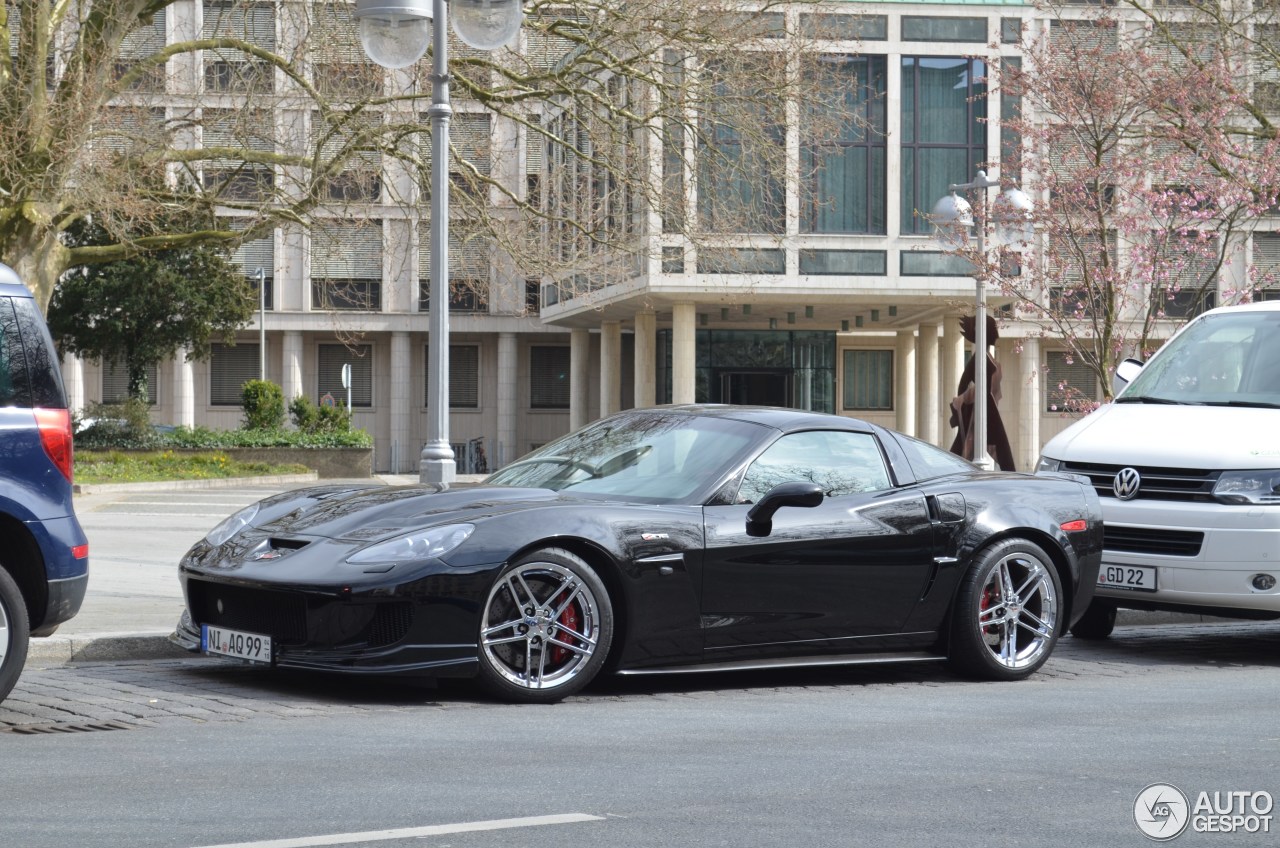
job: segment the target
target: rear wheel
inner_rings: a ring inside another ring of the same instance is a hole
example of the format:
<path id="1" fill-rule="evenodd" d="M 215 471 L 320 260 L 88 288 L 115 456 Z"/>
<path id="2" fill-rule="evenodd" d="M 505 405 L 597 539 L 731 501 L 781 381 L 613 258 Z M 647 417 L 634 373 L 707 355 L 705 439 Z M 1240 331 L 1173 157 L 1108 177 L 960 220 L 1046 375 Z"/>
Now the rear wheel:
<path id="1" fill-rule="evenodd" d="M 578 691 L 597 675 L 608 654 L 613 634 L 613 611 L 606 587 L 589 565 L 570 551 L 548 547 L 529 554 L 505 568 L 492 587 L 485 604 L 479 632 L 479 682 L 503 700 L 550 704 Z"/>
<path id="2" fill-rule="evenodd" d="M 0 567 L 0 702 L 4 699 L 15 686 L 24 665 L 28 649 L 29 633 L 28 617 L 25 602 L 16 584 L 7 572 Z"/>
<path id="3" fill-rule="evenodd" d="M 1061 624 L 1061 586 L 1056 570 L 1047 554 L 1036 544 L 1020 539 L 1008 539 L 991 546 L 979 554 L 962 581 L 952 616 L 950 656 L 952 665 L 967 675 L 989 680 L 1016 680 L 1029 676 L 1047 660 L 1057 640 Z"/>
<path id="4" fill-rule="evenodd" d="M 1113 604 L 1095 598 L 1089 605 L 1082 616 L 1071 628 L 1070 632 L 1074 637 L 1087 640 L 1102 640 L 1108 638 L 1114 630 L 1117 614 L 1117 607 Z"/>

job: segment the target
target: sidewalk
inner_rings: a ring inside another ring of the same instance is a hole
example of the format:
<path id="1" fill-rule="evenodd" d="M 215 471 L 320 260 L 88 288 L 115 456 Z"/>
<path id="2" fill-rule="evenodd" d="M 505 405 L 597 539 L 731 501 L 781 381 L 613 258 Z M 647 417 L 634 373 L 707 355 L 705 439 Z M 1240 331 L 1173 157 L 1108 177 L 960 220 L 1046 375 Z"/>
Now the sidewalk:
<path id="1" fill-rule="evenodd" d="M 46 665 L 85 661 L 127 661 L 191 656 L 167 641 L 185 606 L 175 568 L 184 549 L 199 537 L 199 532 L 178 535 L 149 528 L 131 527 L 127 514 L 115 523 L 108 508 L 132 494 L 155 492 L 161 502 L 195 490 L 191 483 L 169 484 L 154 483 L 87 486 L 76 496 L 76 509 L 90 536 L 90 585 L 83 605 L 77 617 L 62 625 L 54 636 L 31 639 L 29 661 Z M 310 478 L 292 478 L 249 478 L 236 481 L 239 489 L 257 487 L 257 492 L 239 492 L 245 502 L 303 484 Z M 1121 610 L 1119 626 L 1223 620 L 1211 617 Z M 379 475 L 370 481 L 392 485 L 417 484 L 417 475 Z M 209 528 L 235 508 L 223 506 L 206 517 Z M 460 477 L 456 485 L 476 485 L 482 478 L 479 474 Z M 198 489 L 225 489 L 228 484 L 224 481 L 211 481 Z"/>

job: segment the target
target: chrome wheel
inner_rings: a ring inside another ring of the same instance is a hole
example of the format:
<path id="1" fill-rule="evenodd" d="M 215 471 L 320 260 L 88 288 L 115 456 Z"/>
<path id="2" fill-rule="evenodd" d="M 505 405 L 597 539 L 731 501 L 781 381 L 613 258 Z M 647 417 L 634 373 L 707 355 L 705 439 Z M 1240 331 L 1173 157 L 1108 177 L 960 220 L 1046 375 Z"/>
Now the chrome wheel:
<path id="1" fill-rule="evenodd" d="M 1029 554 L 1018 552 L 1003 556 L 988 573 L 983 587 L 976 619 L 984 641 L 997 664 L 1016 670 L 1035 666 L 1050 650 L 1056 638 L 1059 606 L 1057 591 L 1048 566 Z"/>
<path id="2" fill-rule="evenodd" d="M 486 602 L 480 629 L 482 672 L 488 671 L 490 682 L 501 682 L 500 693 L 509 696 L 522 689 L 521 700 L 545 700 L 534 693 L 545 692 L 558 698 L 585 685 L 598 669 L 608 648 L 611 625 L 607 595 L 595 574 L 581 560 L 566 551 L 550 550 L 539 552 L 505 571 L 493 585 Z"/>
<path id="3" fill-rule="evenodd" d="M 1014 680 L 1027 677 L 1047 660 L 1057 642 L 1062 621 L 1062 593 L 1060 579 L 1052 561 L 1042 548 L 1027 540 L 1011 538 L 996 543 L 978 553 L 959 587 L 952 614 L 949 651 L 952 664 L 961 672 L 978 678 L 994 680 Z"/>

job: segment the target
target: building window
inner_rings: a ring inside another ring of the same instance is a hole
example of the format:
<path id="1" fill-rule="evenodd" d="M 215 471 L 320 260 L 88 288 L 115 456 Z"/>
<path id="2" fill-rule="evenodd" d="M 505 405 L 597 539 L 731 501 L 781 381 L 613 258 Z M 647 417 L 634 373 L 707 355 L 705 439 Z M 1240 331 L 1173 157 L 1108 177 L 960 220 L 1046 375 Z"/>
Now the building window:
<path id="1" fill-rule="evenodd" d="M 782 233 L 785 228 L 785 114 L 781 100 L 768 94 L 772 79 L 783 70 L 775 65 L 782 60 L 766 53 L 746 53 L 709 63 L 706 70 L 711 82 L 712 97 L 703 118 L 703 148 L 699 153 L 698 213 L 703 228 L 712 233 Z"/>
<path id="2" fill-rule="evenodd" d="M 890 350 L 845 350 L 843 354 L 843 409 L 853 411 L 891 411 L 893 407 L 893 391 L 894 379 L 893 368 L 894 352 Z"/>
<path id="3" fill-rule="evenodd" d="M 1084 362 L 1080 356 L 1069 351 L 1048 351 L 1046 355 L 1044 387 L 1045 411 L 1050 412 L 1082 411 L 1082 405 L 1091 405 L 1101 399 L 1100 383 L 1095 372 Z"/>
<path id="4" fill-rule="evenodd" d="M 699 251 L 696 264 L 698 273 L 707 274 L 757 274 L 780 275 L 785 273 L 785 252 L 781 250 L 767 249 L 704 248 Z"/>
<path id="5" fill-rule="evenodd" d="M 570 405 L 570 348 L 566 346 L 531 346 L 530 351 L 530 406 L 534 409 L 568 409 Z"/>
<path id="6" fill-rule="evenodd" d="M 275 9 L 272 3 L 207 3 L 203 9 L 202 37 L 206 39 L 219 38 L 231 38 L 241 40 L 268 51 L 276 50 Z M 236 49 L 213 49 L 203 51 L 205 90 L 211 93 L 268 93 L 274 91 L 274 69 L 269 63 Z"/>
<path id="7" fill-rule="evenodd" d="M 804 197 L 802 231 L 817 233 L 863 233 L 882 234 L 886 232 L 886 58 L 882 56 L 848 56 L 826 55 L 809 65 L 809 72 L 820 93 L 803 113 L 802 181 L 809 185 Z M 832 127 L 832 114 L 841 116 Z"/>
<path id="8" fill-rule="evenodd" d="M 366 311 L 381 311 L 382 243 L 382 221 L 373 220 L 364 222 L 313 222 L 311 232 L 312 308 L 317 310 Z"/>
<path id="9" fill-rule="evenodd" d="M 882 250 L 799 250 L 799 270 L 800 274 L 825 275 L 885 276 L 887 272 L 887 253 Z"/>
<path id="10" fill-rule="evenodd" d="M 210 362 L 210 406 L 241 406 L 243 401 L 243 387 L 245 382 L 260 379 L 260 365 L 259 344 L 229 345 L 216 343 L 211 346 Z"/>
<path id="11" fill-rule="evenodd" d="M 480 346 L 476 345 L 449 345 L 449 408 L 479 408 L 479 376 Z M 428 399 L 424 406 L 429 405 L 430 389 L 429 381 L 430 369 L 430 350 L 429 346 L 424 349 L 424 399 Z"/>
<path id="12" fill-rule="evenodd" d="M 888 15 L 845 14 L 835 13 L 817 13 L 815 14 L 801 14 L 799 21 L 799 32 L 805 38 L 835 41 L 886 41 L 888 34 Z"/>
<path id="13" fill-rule="evenodd" d="M 107 404 L 123 403 L 129 399 L 129 371 L 124 362 L 103 360 L 102 365 L 102 403 Z M 153 363 L 145 367 L 147 383 L 147 403 L 153 407 L 158 403 L 158 367 Z"/>
<path id="14" fill-rule="evenodd" d="M 902 117 L 901 228 L 903 233 L 930 234 L 933 227 L 926 217 L 938 199 L 946 195 L 951 184 L 969 182 L 986 159 L 986 67 L 982 60 L 967 58 L 923 57 L 902 57 Z"/>
<path id="15" fill-rule="evenodd" d="M 340 402 L 345 404 L 348 390 L 342 386 L 342 366 L 349 364 L 351 368 L 351 408 L 369 408 L 373 406 L 372 389 L 372 345 L 349 346 L 341 344 L 320 344 L 318 351 L 317 403 Z"/>
<path id="16" fill-rule="evenodd" d="M 454 312 L 487 312 L 490 283 L 490 240 L 483 235 L 467 232 L 464 224 L 450 227 L 448 254 L 449 276 L 449 311 Z M 419 229 L 419 311 L 426 312 L 430 310 L 430 275 L 432 267 L 429 225 L 422 225 Z"/>
<path id="17" fill-rule="evenodd" d="M 965 257 L 933 251 L 902 251 L 900 255 L 900 272 L 902 276 L 971 276 L 975 271 L 973 266 Z"/>
<path id="18" fill-rule="evenodd" d="M 970 18 L 919 16 L 903 16 L 902 21 L 902 38 L 906 41 L 985 43 L 988 39 L 987 18 Z"/>

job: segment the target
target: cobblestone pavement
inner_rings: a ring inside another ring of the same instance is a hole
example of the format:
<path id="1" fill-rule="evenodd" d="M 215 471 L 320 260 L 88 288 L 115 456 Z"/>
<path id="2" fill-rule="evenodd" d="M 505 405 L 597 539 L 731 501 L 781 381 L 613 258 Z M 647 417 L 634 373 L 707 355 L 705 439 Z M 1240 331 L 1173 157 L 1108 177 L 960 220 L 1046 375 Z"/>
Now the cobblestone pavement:
<path id="1" fill-rule="evenodd" d="M 502 708 L 462 682 L 446 682 L 438 689 L 422 682 L 280 672 L 203 658 L 173 660 L 28 666 L 11 696 L 0 706 L 0 733 L 50 733 L 154 727 L 170 722 L 200 722 L 280 719 L 386 710 Z M 1280 669 L 1280 622 L 1244 622 L 1227 624 L 1155 625 L 1121 628 L 1106 642 L 1089 642 L 1064 637 L 1045 668 L 1021 685 L 1053 686 L 1081 678 L 1126 678 L 1123 684 L 1160 686 L 1172 675 L 1201 675 L 1226 681 L 1232 674 Z M 577 698 L 618 699 L 720 698 L 748 691 L 758 695 L 800 688 L 841 687 L 853 690 L 869 687 L 937 686 L 960 687 L 987 685 L 958 679 L 942 664 L 920 664 L 614 679 L 601 682 Z"/>

